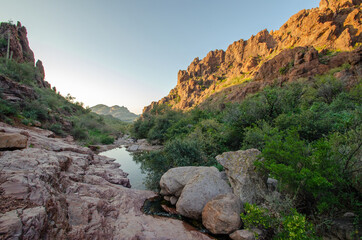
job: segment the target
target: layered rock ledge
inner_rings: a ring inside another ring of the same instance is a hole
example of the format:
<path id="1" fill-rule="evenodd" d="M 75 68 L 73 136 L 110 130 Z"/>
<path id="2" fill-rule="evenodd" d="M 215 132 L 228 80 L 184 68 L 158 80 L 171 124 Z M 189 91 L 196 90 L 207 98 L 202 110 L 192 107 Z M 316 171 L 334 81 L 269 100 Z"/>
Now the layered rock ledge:
<path id="1" fill-rule="evenodd" d="M 84 148 L 64 139 L 54 138 L 52 132 L 35 128 L 19 129 L 0 122 L 0 132 L 16 135 L 21 135 L 27 138 L 26 148 L 19 150 L 4 150 L 0 152 L 0 239 L 186 239 L 210 239 L 209 237 L 193 229 L 181 221 L 173 219 L 149 216 L 144 214 L 141 209 L 146 199 L 156 196 L 155 192 L 137 190 L 128 188 L 129 184 L 127 176 L 112 159 L 94 154 L 90 149 Z"/>

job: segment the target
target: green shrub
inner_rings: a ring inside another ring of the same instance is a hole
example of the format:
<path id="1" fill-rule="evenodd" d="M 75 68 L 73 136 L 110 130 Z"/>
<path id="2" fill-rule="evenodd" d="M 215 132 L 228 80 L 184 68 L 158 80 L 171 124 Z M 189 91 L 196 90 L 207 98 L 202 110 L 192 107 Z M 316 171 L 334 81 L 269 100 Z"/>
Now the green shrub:
<path id="1" fill-rule="evenodd" d="M 113 144 L 115 139 L 113 137 L 107 136 L 103 136 L 101 139 L 101 143 L 106 145 L 111 144 Z"/>
<path id="2" fill-rule="evenodd" d="M 141 169 L 144 169 L 148 174 L 146 182 L 146 186 L 151 189 L 159 189 L 159 181 L 162 175 L 168 170 L 175 167 L 186 166 L 191 166 L 208 165 L 208 161 L 200 149 L 198 143 L 194 140 L 184 139 L 186 140 L 177 139 L 167 142 L 163 150 L 140 154 L 135 156 L 135 161 L 142 163 Z"/>
<path id="3" fill-rule="evenodd" d="M 32 86 L 36 86 L 36 81 L 35 77 L 38 72 L 38 71 L 32 63 L 19 63 L 15 61 L 8 61 L 7 65 L 6 62 L 5 58 L 0 58 L 0 72 L 4 75 L 17 82 Z"/>
<path id="4" fill-rule="evenodd" d="M 286 240 L 307 240 L 318 239 L 315 233 L 313 225 L 307 221 L 305 217 L 299 213 L 294 209 L 291 210 L 289 214 L 277 217 L 273 217 L 269 211 L 265 208 L 260 207 L 254 204 L 245 203 L 245 213 L 241 213 L 241 218 L 244 224 L 244 228 L 249 229 L 257 228 L 260 229 L 264 229 L 270 232 L 274 233 L 273 239 Z"/>
<path id="5" fill-rule="evenodd" d="M 0 49 L 5 48 L 6 48 L 8 44 L 8 40 L 4 38 L 0 38 Z"/>
<path id="6" fill-rule="evenodd" d="M 84 140 L 88 138 L 88 133 L 86 129 L 82 128 L 76 126 L 76 127 L 73 128 L 72 132 L 71 132 L 73 137 L 77 140 Z"/>
<path id="7" fill-rule="evenodd" d="M 244 228 L 249 229 L 257 228 L 262 229 L 268 229 L 272 227 L 273 225 L 272 221 L 274 220 L 270 217 L 268 210 L 257 206 L 258 205 L 254 204 L 245 203 L 245 213 L 241 213 L 241 217 L 242 221 L 244 224 Z"/>
<path id="8" fill-rule="evenodd" d="M 55 133 L 56 134 L 60 136 L 64 136 L 65 135 L 63 129 L 62 130 L 62 125 L 58 123 L 54 124 L 52 124 L 49 129 Z"/>

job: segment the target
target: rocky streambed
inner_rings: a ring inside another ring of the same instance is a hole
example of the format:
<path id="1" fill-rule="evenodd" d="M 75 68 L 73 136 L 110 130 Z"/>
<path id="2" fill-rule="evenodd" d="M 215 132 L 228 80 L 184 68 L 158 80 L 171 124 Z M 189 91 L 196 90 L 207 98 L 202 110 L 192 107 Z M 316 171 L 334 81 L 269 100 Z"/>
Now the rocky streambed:
<path id="1" fill-rule="evenodd" d="M 155 192 L 131 189 L 127 175 L 113 159 L 95 154 L 89 149 L 78 146 L 69 139 L 55 138 L 52 132 L 36 128 L 16 128 L 0 122 L 0 197 L 0 239 L 211 239 L 211 238 L 179 220 L 170 218 L 158 217 L 147 215 L 141 210 L 146 199 L 157 196 Z"/>

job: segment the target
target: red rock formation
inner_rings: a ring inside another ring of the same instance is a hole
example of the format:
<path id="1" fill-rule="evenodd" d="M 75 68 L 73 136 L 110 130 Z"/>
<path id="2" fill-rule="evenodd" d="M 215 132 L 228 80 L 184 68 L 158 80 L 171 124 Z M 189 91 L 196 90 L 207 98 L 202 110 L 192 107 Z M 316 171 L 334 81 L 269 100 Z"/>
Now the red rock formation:
<path id="1" fill-rule="evenodd" d="M 51 87 L 49 83 L 45 81 L 45 73 L 43 65 L 39 59 L 35 64 L 34 54 L 29 45 L 29 42 L 27 36 L 27 32 L 26 28 L 22 26 L 20 22 L 15 25 L 8 23 L 2 22 L 0 26 L 0 38 L 4 44 L 0 44 L 0 57 L 6 57 L 7 53 L 7 42 L 10 35 L 10 54 L 12 51 L 12 60 L 16 61 L 19 63 L 30 63 L 37 68 L 38 72 L 36 73 L 35 80 L 37 81 L 37 85 L 42 88 L 49 88 Z"/>
<path id="2" fill-rule="evenodd" d="M 22 26 L 20 22 L 18 22 L 16 26 L 10 23 L 8 23 L 2 22 L 0 26 L 0 38 L 8 40 L 8 35 L 10 32 L 10 49 L 13 53 L 13 59 L 19 62 L 30 62 L 34 64 L 35 64 L 34 54 L 32 50 L 31 50 L 29 46 L 29 42 L 27 38 L 27 32 L 26 28 Z M 7 46 L 2 48 L 0 52 L 0 56 L 5 57 L 6 55 Z"/>
<path id="3" fill-rule="evenodd" d="M 204 59 L 195 58 L 186 70 L 180 70 L 176 87 L 170 91 L 169 95 L 145 108 L 144 111 L 148 111 L 158 104 L 168 104 L 177 109 L 186 110 L 202 103 L 208 98 L 218 92 L 222 91 L 231 86 L 235 92 L 237 88 L 240 93 L 231 93 L 235 96 L 243 96 L 247 93 L 257 91 L 266 84 L 276 78 L 283 81 L 290 81 L 302 77 L 306 77 L 324 73 L 333 67 L 337 67 L 343 64 L 342 60 L 348 59 L 347 55 L 343 54 L 339 58 L 327 59 L 319 59 L 319 55 L 324 55 L 326 49 L 337 51 L 350 51 L 362 43 L 362 30 L 361 21 L 362 17 L 361 4 L 362 0 L 321 0 L 319 8 L 307 10 L 302 10 L 290 18 L 279 30 L 269 32 L 265 29 L 246 41 L 242 39 L 231 44 L 226 51 L 218 50 L 209 52 Z M 236 86 L 252 78 L 262 83 L 247 83 L 252 88 L 244 89 Z M 286 71 L 281 77 L 279 71 L 282 67 Z M 293 68 L 287 66 L 293 64 Z M 231 92 L 224 92 L 227 95 Z"/>

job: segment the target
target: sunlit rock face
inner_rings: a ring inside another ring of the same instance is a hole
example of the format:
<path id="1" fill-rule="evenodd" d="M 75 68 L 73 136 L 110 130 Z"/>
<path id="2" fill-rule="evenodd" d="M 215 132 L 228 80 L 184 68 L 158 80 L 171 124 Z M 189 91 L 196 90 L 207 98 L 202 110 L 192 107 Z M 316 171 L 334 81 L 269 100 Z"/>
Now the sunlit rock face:
<path id="1" fill-rule="evenodd" d="M 45 73 L 43 65 L 39 59 L 36 63 L 35 61 L 34 54 L 29 45 L 29 42 L 27 36 L 27 29 L 19 22 L 15 25 L 11 23 L 2 22 L 0 25 L 0 57 L 8 58 L 19 63 L 27 63 L 37 68 L 35 79 L 36 78 L 37 83 L 38 87 L 43 88 L 51 88 L 50 84 L 45 80 Z M 0 85 L 2 80 L 0 79 Z M 9 48 L 7 47 L 9 43 Z"/>
<path id="2" fill-rule="evenodd" d="M 338 60 L 331 63 L 319 61 L 318 56 L 324 50 L 328 49 L 340 51 L 350 51 L 362 42 L 362 27 L 360 21 L 362 17 L 361 8 L 361 0 L 321 0 L 319 8 L 300 11 L 294 15 L 278 30 L 269 32 L 264 30 L 247 40 L 242 39 L 230 44 L 226 51 L 220 50 L 210 51 L 204 59 L 195 58 L 186 70 L 179 70 L 177 84 L 166 97 L 144 108 L 145 113 L 158 104 L 167 104 L 176 109 L 186 110 L 199 105 L 203 106 L 206 100 L 216 103 L 222 101 L 241 101 L 248 93 L 254 93 L 276 81 L 281 84 L 286 81 L 293 81 L 301 77 L 308 77 L 324 73 L 342 63 Z M 286 67 L 291 62 L 295 63 L 294 58 L 296 58 L 298 67 L 294 71 L 278 72 L 280 68 Z M 301 46 L 305 54 L 311 58 L 304 57 L 305 62 L 301 61 L 301 53 L 297 51 L 289 51 Z M 265 72 L 265 68 L 271 68 L 278 73 L 270 76 Z M 280 66 L 279 61 L 285 57 L 288 62 Z M 279 55 L 278 61 L 272 59 Z"/>

